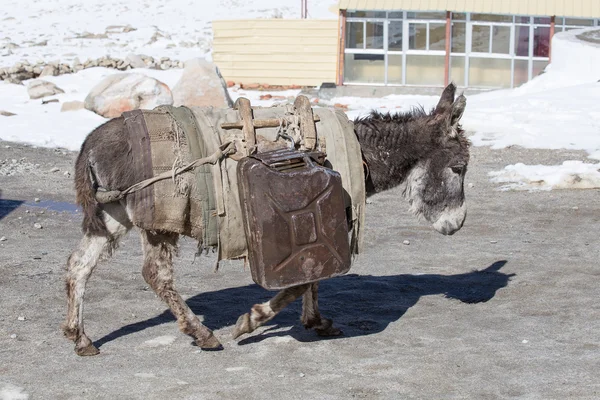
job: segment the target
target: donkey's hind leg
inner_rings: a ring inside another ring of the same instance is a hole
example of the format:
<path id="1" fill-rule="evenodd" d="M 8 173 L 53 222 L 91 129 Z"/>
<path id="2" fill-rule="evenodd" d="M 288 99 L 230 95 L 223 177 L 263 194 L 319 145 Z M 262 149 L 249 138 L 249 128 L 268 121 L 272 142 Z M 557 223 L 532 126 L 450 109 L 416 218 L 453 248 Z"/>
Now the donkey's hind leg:
<path id="1" fill-rule="evenodd" d="M 174 288 L 173 277 L 173 255 L 176 251 L 178 233 L 154 233 L 142 230 L 142 242 L 144 253 L 143 277 L 161 299 L 167 303 L 171 311 L 177 319 L 180 330 L 184 333 L 193 337 L 197 345 L 203 349 L 209 349 L 214 350 L 222 348 L 221 344 L 216 338 L 211 330 L 204 326 Z"/>
<path id="2" fill-rule="evenodd" d="M 319 336 L 338 336 L 342 334 L 341 330 L 333 326 L 332 320 L 322 317 L 319 310 L 318 303 L 318 291 L 319 283 L 315 282 L 310 284 L 310 288 L 305 292 L 303 296 L 302 315 L 301 320 L 306 329 L 314 329 Z"/>
<path id="3" fill-rule="evenodd" d="M 233 332 L 234 339 L 245 333 L 249 333 L 273 318 L 284 308 L 299 297 L 309 289 L 310 284 L 304 284 L 282 290 L 273 298 L 267 302 L 260 304 L 255 304 L 249 313 L 244 314 L 239 317 Z"/>
<path id="4" fill-rule="evenodd" d="M 108 258 L 118 244 L 118 240 L 126 234 L 131 228 L 131 223 L 127 217 L 124 208 L 117 204 L 107 205 L 102 213 L 102 217 L 106 225 L 107 235 L 102 235 L 87 233 L 81 240 L 78 248 L 69 256 L 67 264 L 66 287 L 68 306 L 66 320 L 62 327 L 65 336 L 75 342 L 75 350 L 78 355 L 83 356 L 95 355 L 99 353 L 98 349 L 93 345 L 91 340 L 87 337 L 84 331 L 83 310 L 84 295 L 87 282 L 97 264 L 102 257 Z"/>

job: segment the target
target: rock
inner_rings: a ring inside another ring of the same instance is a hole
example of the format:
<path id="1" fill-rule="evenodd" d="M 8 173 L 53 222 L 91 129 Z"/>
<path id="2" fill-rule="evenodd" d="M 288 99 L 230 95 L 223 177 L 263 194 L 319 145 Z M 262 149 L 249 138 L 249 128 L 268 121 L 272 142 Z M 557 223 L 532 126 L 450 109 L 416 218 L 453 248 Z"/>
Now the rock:
<path id="1" fill-rule="evenodd" d="M 173 97 L 171 92 L 167 85 L 153 78 L 137 73 L 120 73 L 114 75 L 108 76 L 93 88 L 86 98 L 84 104 L 85 108 L 98 114 L 106 118 L 113 118 L 118 117 L 124 112 L 139 108 L 148 109 L 152 109 L 159 105 L 173 105 Z"/>
<path id="2" fill-rule="evenodd" d="M 0 237 L 0 242 L 6 241 L 8 239 L 4 236 Z"/>
<path id="3" fill-rule="evenodd" d="M 39 223 L 34 223 L 34 228 L 38 229 L 42 229 L 43 228 L 41 224 Z"/>
<path id="4" fill-rule="evenodd" d="M 80 110 L 85 108 L 84 103 L 85 102 L 77 101 L 67 101 L 69 102 L 64 102 L 61 107 L 61 112 L 74 111 Z"/>
<path id="5" fill-rule="evenodd" d="M 257 83 L 253 83 L 249 84 L 243 84 L 242 87 L 243 89 L 254 90 L 258 89 L 261 86 Z"/>
<path id="6" fill-rule="evenodd" d="M 404 240 L 403 243 L 405 245 L 410 245 L 410 241 L 408 240 Z"/>
<path id="7" fill-rule="evenodd" d="M 474 184 L 473 183 L 469 183 L 468 186 L 469 188 L 473 188 L 474 186 Z"/>
<path id="8" fill-rule="evenodd" d="M 49 64 L 42 69 L 42 71 L 39 77 L 50 76 L 54 76 L 58 75 L 59 70 L 58 69 L 56 66 Z"/>
<path id="9" fill-rule="evenodd" d="M 496 244 L 499 243 L 495 240 L 491 240 L 490 243 L 492 244 Z"/>
<path id="10" fill-rule="evenodd" d="M 14 114 L 14 113 L 2 110 L 0 110 L 0 115 L 7 117 L 13 116 L 17 114 Z"/>
<path id="11" fill-rule="evenodd" d="M 138 55 L 131 53 L 126 56 L 125 60 L 134 68 L 147 68 L 146 64 L 140 55 Z"/>
<path id="12" fill-rule="evenodd" d="M 29 95 L 30 99 L 37 99 L 58 94 L 65 92 L 52 83 L 42 80 L 34 80 L 28 84 L 27 90 Z"/>
<path id="13" fill-rule="evenodd" d="M 335 103 L 334 106 L 335 108 L 348 109 L 348 105 L 339 103 Z"/>
<path id="14" fill-rule="evenodd" d="M 40 198 L 36 198 L 35 197 L 34 202 L 39 203 L 40 202 Z"/>
<path id="15" fill-rule="evenodd" d="M 48 42 L 48 40 L 46 40 L 33 44 L 33 46 L 47 46 Z"/>
<path id="16" fill-rule="evenodd" d="M 100 34 L 95 34 L 87 32 L 85 32 L 81 34 L 76 36 L 77 39 L 107 39 L 108 37 L 108 35 L 104 33 Z"/>
<path id="17" fill-rule="evenodd" d="M 262 100 L 267 100 L 272 99 L 273 96 L 270 94 L 264 94 L 266 95 L 261 95 L 259 99 Z"/>
<path id="18" fill-rule="evenodd" d="M 27 319 L 23 316 L 19 316 L 17 319 L 19 320 L 17 321 L 24 321 Z"/>
<path id="19" fill-rule="evenodd" d="M 195 106 L 232 107 L 233 103 L 226 88 L 226 83 L 215 64 L 202 59 L 193 59 L 186 62 L 184 70 L 179 81 L 173 88 L 173 97 L 175 106 Z"/>
<path id="20" fill-rule="evenodd" d="M 56 167 L 53 168 L 49 171 L 52 173 L 61 171 L 60 170 L 60 168 Z"/>
<path id="21" fill-rule="evenodd" d="M 10 337 L 12 339 L 16 339 L 17 337 L 17 335 L 15 334 L 11 334 Z"/>

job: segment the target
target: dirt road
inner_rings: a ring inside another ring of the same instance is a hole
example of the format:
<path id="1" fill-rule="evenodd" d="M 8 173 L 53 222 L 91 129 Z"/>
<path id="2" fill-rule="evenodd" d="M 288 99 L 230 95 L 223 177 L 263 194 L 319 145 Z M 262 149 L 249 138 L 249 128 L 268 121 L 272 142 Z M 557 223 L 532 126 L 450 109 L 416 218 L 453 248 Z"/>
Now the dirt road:
<path id="1" fill-rule="evenodd" d="M 300 326 L 298 302 L 279 315 L 272 323 L 237 342 L 231 339 L 232 327 L 238 316 L 273 295 L 254 285 L 241 263 L 224 261 L 218 274 L 213 272 L 214 255 L 194 259 L 194 242 L 181 240 L 181 254 L 176 263 L 177 286 L 194 311 L 214 330 L 226 348 L 220 352 L 203 352 L 191 345 L 192 340 L 180 333 L 165 305 L 149 290 L 141 276 L 141 249 L 136 231 L 129 235 L 113 259 L 97 268 L 86 293 L 86 331 L 100 349 L 101 355 L 84 359 L 75 355 L 72 343 L 64 339 L 59 328 L 65 314 L 63 279 L 65 260 L 80 238 L 80 216 L 73 212 L 73 179 L 64 174 L 71 171 L 76 154 L 0 142 L 0 185 L 0 290 L 0 399 L 204 399 L 506 399 L 600 399 L 600 191 L 498 192 L 486 174 L 515 162 L 555 164 L 567 159 L 585 159 L 581 152 L 474 148 L 467 178 L 468 217 L 464 228 L 452 237 L 444 237 L 410 215 L 397 190 L 375 196 L 367 208 L 367 251 L 357 259 L 349 275 L 322 283 L 320 298 L 321 310 L 344 330 L 344 337 L 324 341 Z"/>

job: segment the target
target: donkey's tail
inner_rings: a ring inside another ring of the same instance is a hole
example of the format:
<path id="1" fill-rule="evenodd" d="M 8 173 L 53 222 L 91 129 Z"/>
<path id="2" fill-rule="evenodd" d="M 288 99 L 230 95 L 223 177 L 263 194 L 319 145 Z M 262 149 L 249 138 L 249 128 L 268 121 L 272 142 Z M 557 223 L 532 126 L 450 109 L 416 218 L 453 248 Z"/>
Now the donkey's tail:
<path id="1" fill-rule="evenodd" d="M 93 172 L 89 162 L 88 153 L 85 148 L 85 142 L 75 164 L 75 178 L 76 200 L 77 204 L 81 206 L 83 214 L 83 218 L 82 229 L 85 234 L 89 235 L 108 236 L 110 235 L 107 229 L 105 222 L 102 217 L 102 210 L 95 197 L 97 188 L 93 176 Z"/>

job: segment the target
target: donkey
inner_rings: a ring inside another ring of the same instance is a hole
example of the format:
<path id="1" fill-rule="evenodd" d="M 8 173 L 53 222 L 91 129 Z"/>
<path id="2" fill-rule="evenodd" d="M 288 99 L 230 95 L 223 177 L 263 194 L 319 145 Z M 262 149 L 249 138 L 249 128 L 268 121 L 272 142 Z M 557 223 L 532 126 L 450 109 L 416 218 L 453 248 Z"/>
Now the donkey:
<path id="1" fill-rule="evenodd" d="M 451 83 L 444 91 L 436 107 L 429 114 L 422 107 L 403 114 L 394 115 L 372 112 L 369 116 L 355 120 L 354 127 L 363 154 L 366 171 L 367 197 L 400 185 L 412 212 L 432 223 L 435 230 L 445 235 L 451 235 L 461 228 L 466 217 L 466 210 L 463 186 L 469 158 L 469 143 L 459 123 L 466 105 L 466 99 L 462 94 L 455 100 L 456 87 Z M 84 331 L 83 302 L 86 283 L 100 259 L 109 257 L 117 247 L 119 240 L 133 227 L 130 211 L 123 200 L 100 205 L 96 200 L 94 183 L 90 173 L 90 166 L 94 166 L 93 175 L 99 186 L 111 188 L 124 188 L 134 184 L 131 171 L 134 165 L 124 130 L 123 117 L 108 121 L 91 132 L 84 142 L 76 162 L 75 181 L 77 200 L 83 211 L 83 237 L 78 247 L 71 253 L 67 263 L 66 286 L 68 305 L 66 320 L 62 327 L 66 337 L 75 342 L 75 352 L 81 356 L 97 355 L 99 351 Z M 146 282 L 168 306 L 176 318 L 181 331 L 194 338 L 196 345 L 205 350 L 222 349 L 222 345 L 210 329 L 204 326 L 175 289 L 173 275 L 173 256 L 176 252 L 179 234 L 172 232 L 142 230 L 141 234 L 144 257 L 142 274 Z M 234 338 L 253 331 L 271 319 L 298 297 L 303 296 L 301 323 L 308 329 L 314 329 L 319 336 L 336 336 L 342 333 L 330 320 L 321 316 L 318 306 L 318 283 L 309 283 L 282 290 L 268 302 L 254 305 L 249 312 L 239 317 L 233 332 Z"/>

